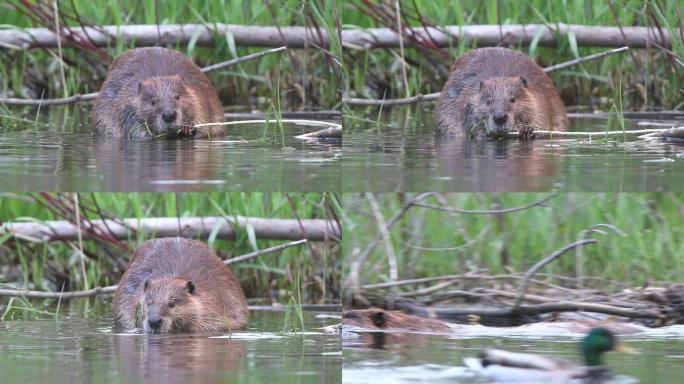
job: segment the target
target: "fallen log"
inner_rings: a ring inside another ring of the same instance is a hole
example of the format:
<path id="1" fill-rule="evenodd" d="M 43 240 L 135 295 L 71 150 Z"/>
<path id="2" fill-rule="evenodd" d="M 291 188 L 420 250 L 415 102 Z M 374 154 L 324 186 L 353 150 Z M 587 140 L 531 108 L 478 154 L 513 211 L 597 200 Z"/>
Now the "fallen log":
<path id="1" fill-rule="evenodd" d="M 152 218 L 128 218 L 117 221 L 109 220 L 91 220 L 87 222 L 101 231 L 119 239 L 127 239 L 134 233 L 141 233 L 146 237 L 162 237 L 181 236 L 195 238 L 199 237 L 206 238 L 217 228 L 216 238 L 233 240 L 236 236 L 237 229 L 244 230 L 248 225 L 252 227 L 257 238 L 270 239 L 297 240 L 304 239 L 312 241 L 336 241 L 340 239 L 341 233 L 340 229 L 332 222 L 320 219 L 305 219 L 300 221 L 292 219 L 271 219 L 237 216 L 228 217 L 192 217 L 178 218 L 174 217 Z M 0 224 L 0 235 L 11 234 L 20 239 L 37 242 L 48 242 L 64 240 L 77 240 L 79 235 L 79 229 L 68 221 L 45 221 L 43 222 L 12 222 Z M 89 230 L 81 232 L 83 239 L 89 239 Z"/>
<path id="2" fill-rule="evenodd" d="M 196 46 L 213 47 L 216 43 L 214 36 L 232 36 L 236 46 L 267 47 L 310 48 L 321 46 L 327 47 L 328 39 L 326 30 L 307 27 L 293 26 L 276 27 L 272 26 L 247 26 L 217 23 L 207 24 L 129 25 L 118 26 L 110 25 L 95 28 L 89 27 L 70 27 L 73 40 L 90 42 L 93 46 L 104 47 L 112 45 L 114 41 L 125 46 L 187 45 L 194 38 Z M 58 48 L 58 37 L 52 30 L 45 28 L 27 28 L 25 29 L 8 29 L 0 30 L 0 44 L 21 49 L 46 48 Z M 62 36 L 61 41 L 62 48 L 73 47 L 73 43 Z"/>
<path id="3" fill-rule="evenodd" d="M 467 47 L 477 43 L 479 47 L 488 46 L 529 45 L 534 41 L 535 37 L 539 32 L 538 46 L 555 47 L 559 44 L 557 36 L 562 40 L 573 34 L 578 46 L 607 47 L 653 48 L 659 46 L 671 48 L 671 37 L 668 30 L 651 27 L 621 27 L 591 26 L 559 23 L 555 24 L 495 25 L 478 25 L 406 28 L 402 31 L 404 36 L 411 34 L 416 37 L 411 40 L 404 38 L 403 47 L 415 47 L 414 41 L 429 41 L 439 47 L 449 47 L 456 46 L 462 41 Z M 366 29 L 349 29 L 341 31 L 343 47 L 363 50 L 379 48 L 398 48 L 400 44 L 400 37 L 394 30 L 387 28 L 370 28 Z"/>

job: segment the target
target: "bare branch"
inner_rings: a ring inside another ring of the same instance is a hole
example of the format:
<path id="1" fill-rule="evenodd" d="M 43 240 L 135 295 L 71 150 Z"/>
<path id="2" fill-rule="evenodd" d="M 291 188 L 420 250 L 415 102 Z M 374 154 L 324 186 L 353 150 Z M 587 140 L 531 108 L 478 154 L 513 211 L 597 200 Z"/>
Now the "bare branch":
<path id="1" fill-rule="evenodd" d="M 102 294 L 110 294 L 115 292 L 117 287 L 115 284 L 114 286 L 98 287 L 88 290 L 68 292 L 57 292 L 35 291 L 16 289 L 0 289 L 0 296 L 16 296 L 30 298 L 61 299 L 69 299 L 87 297 Z"/>
<path id="2" fill-rule="evenodd" d="M 243 255 L 235 257 L 230 259 L 224 260 L 224 264 L 229 265 L 235 263 L 240 262 L 266 254 L 278 252 L 287 248 L 297 246 L 306 243 L 307 241 L 305 238 L 300 240 L 294 241 L 263 249 Z"/>
<path id="3" fill-rule="evenodd" d="M 510 213 L 528 209 L 537 206 L 541 205 L 555 197 L 559 192 L 553 192 L 553 193 L 541 199 L 531 203 L 522 206 L 511 208 L 496 210 L 464 210 L 455 208 L 447 207 L 442 207 L 434 205 L 423 203 L 416 203 L 413 205 L 420 207 L 453 213 L 464 214 L 495 214 Z"/>
<path id="4" fill-rule="evenodd" d="M 522 282 L 516 299 L 513 308 L 514 310 L 518 308 L 523 297 L 526 293 L 530 278 L 540 269 L 549 263 L 553 261 L 567 252 L 577 247 L 584 246 L 584 245 L 599 242 L 595 239 L 586 239 L 584 240 L 577 241 L 563 247 L 547 257 L 538 262 L 527 271 L 523 277 L 523 282 Z"/>
<path id="5" fill-rule="evenodd" d="M 313 241 L 323 241 L 327 239 L 340 237 L 339 228 L 330 225 L 326 220 L 320 219 L 301 220 L 307 235 L 302 232 L 297 221 L 290 219 L 271 219 L 239 216 L 231 217 L 213 217 L 186 217 L 180 219 L 180 230 L 177 218 L 129 218 L 113 221 L 91 220 L 92 226 L 102 231 L 106 230 L 109 225 L 109 232 L 113 238 L 122 239 L 128 239 L 132 229 L 141 233 L 146 237 L 161 237 L 182 236 L 194 238 L 199 237 L 208 237 L 218 226 L 217 237 L 223 239 L 234 239 L 236 235 L 235 227 L 244 228 L 248 225 L 253 227 L 258 238 L 292 240 L 298 240 L 304 238 Z M 40 242 L 46 242 L 62 240 L 76 240 L 78 236 L 78 230 L 71 222 L 59 221 L 29 222 L 11 222 L 0 224 L 0 235 L 7 233 L 13 233 L 26 238 L 36 239 Z M 83 233 L 83 239 L 89 238 L 90 233 Z"/>

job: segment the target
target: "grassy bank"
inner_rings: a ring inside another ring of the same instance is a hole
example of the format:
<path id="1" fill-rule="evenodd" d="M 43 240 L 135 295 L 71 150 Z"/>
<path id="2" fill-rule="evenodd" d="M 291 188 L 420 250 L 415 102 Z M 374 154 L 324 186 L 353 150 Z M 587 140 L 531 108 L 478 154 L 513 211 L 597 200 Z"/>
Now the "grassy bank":
<path id="1" fill-rule="evenodd" d="M 61 23 L 75 28 L 80 22 L 86 25 L 103 25 L 215 23 L 274 26 L 308 25 L 327 31 L 335 26 L 332 2 L 303 2 L 292 0 L 275 2 L 211 1 L 108 1 L 104 7 L 101 2 L 76 0 L 68 2 L 59 2 Z M 279 110 L 333 108 L 339 101 L 339 89 L 336 71 L 329 57 L 317 49 L 297 50 L 268 56 L 209 74 L 212 79 L 225 105 L 230 105 L 239 110 Z M 0 59 L 0 95 L 29 98 L 50 98 L 97 91 L 112 59 L 133 46 L 118 44 L 101 50 L 94 48 L 63 48 L 64 81 L 61 77 L 58 49 L 4 50 Z M 200 66 L 216 63 L 262 50 L 264 48 L 236 47 L 231 36 L 216 36 L 217 45 L 212 48 L 197 47 L 193 45 L 168 47 L 188 54 Z M 0 25 L 5 28 L 47 27 L 46 22 L 35 20 L 36 10 L 15 0 L 0 5 Z M 331 52 L 339 51 L 339 39 L 332 33 Z M 52 2 L 44 11 L 52 15 Z"/>
<path id="2" fill-rule="evenodd" d="M 402 23 L 415 27 L 448 25 L 562 23 L 601 26 L 660 26 L 668 29 L 674 37 L 670 56 L 664 49 L 634 50 L 628 53 L 615 55 L 552 73 L 552 77 L 567 106 L 584 106 L 584 109 L 609 111 L 623 101 L 625 110 L 683 108 L 683 90 L 679 85 L 684 79 L 684 68 L 681 63 L 684 56 L 684 42 L 675 30 L 681 21 L 677 13 L 683 11 L 675 0 L 657 1 L 624 0 L 616 1 L 544 1 L 540 0 L 518 1 L 444 1 L 416 0 L 401 2 Z M 345 59 L 350 76 L 345 86 L 347 96 L 371 98 L 394 98 L 441 91 L 452 60 L 474 47 L 462 42 L 442 51 L 428 47 L 404 49 L 407 65 L 407 84 L 403 80 L 400 49 L 382 50 L 350 51 Z M 350 0 L 341 6 L 343 26 L 351 28 L 389 27 L 396 26 L 396 14 L 393 2 Z M 532 46 L 510 46 L 529 54 L 543 67 L 606 50 L 604 48 L 577 47 L 571 36 L 560 40 L 557 48 L 545 48 Z"/>
<path id="3" fill-rule="evenodd" d="M 583 232 L 599 224 L 611 225 L 598 227 L 604 234 L 596 233 L 591 236 L 601 242 L 583 247 L 582 263 L 571 251 L 539 272 L 574 277 L 581 271 L 582 275 L 617 280 L 632 286 L 639 286 L 660 281 L 681 282 L 684 266 L 683 217 L 684 196 L 680 194 L 598 194 L 564 193 L 554 197 L 543 204 L 519 211 L 499 215 L 451 213 L 413 206 L 389 232 L 392 246 L 396 255 L 399 279 L 419 278 L 486 270 L 492 274 L 505 273 L 509 270 L 523 272 L 540 260 L 566 245 L 582 239 Z M 343 276 L 349 275 L 351 261 L 356 260 L 374 237 L 380 234 L 375 216 L 371 211 L 367 196 L 348 194 L 344 200 L 345 214 L 343 247 L 344 251 Z M 507 194 L 445 194 L 443 202 L 449 207 L 466 210 L 504 209 L 524 206 L 550 195 L 511 193 Z M 388 282 L 390 274 L 387 244 L 381 239 L 362 269 L 361 280 L 365 283 Z M 414 194 L 375 194 L 384 220 L 389 221 L 404 204 L 418 195 Z M 432 196 L 422 202 L 440 207 L 440 199 Z"/>
<path id="4" fill-rule="evenodd" d="M 264 193 L 190 194 L 96 194 L 78 194 L 80 206 L 79 214 L 92 219 L 100 219 L 98 209 L 105 217 L 122 218 L 227 216 L 241 215 L 250 217 L 299 219 L 326 218 L 333 220 L 338 204 L 333 194 L 295 194 L 289 195 Z M 0 238 L 0 286 L 51 291 L 71 291 L 116 284 L 124 269 L 131 253 L 145 238 L 139 237 L 120 242 L 97 240 L 83 240 L 85 259 L 85 279 L 84 281 L 78 242 L 34 243 L 17 239 L 9 233 Z M 327 247 L 320 243 L 314 243 L 309 246 L 297 246 L 232 265 L 248 298 L 259 299 L 253 302 L 265 304 L 280 302 L 286 304 L 293 297 L 304 303 L 334 302 L 339 295 L 338 246 Z M 64 209 L 73 201 L 74 195 L 36 194 L 20 194 L 0 196 L 0 222 L 62 220 L 71 215 Z M 257 239 L 249 229 L 237 230 L 236 241 L 217 240 L 212 236 L 206 241 L 223 258 L 237 256 L 283 243 L 285 241 Z M 48 304 L 54 305 L 56 300 L 50 300 Z M 9 298 L 0 298 L 5 304 Z"/>

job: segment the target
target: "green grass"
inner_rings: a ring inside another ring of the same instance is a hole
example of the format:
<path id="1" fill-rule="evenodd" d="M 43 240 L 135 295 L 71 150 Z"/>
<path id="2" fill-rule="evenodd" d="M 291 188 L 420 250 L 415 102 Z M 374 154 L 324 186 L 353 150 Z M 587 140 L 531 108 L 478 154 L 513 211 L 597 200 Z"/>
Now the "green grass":
<path id="1" fill-rule="evenodd" d="M 273 193 L 189 193 L 185 194 L 155 193 L 126 194 L 114 193 L 79 194 L 80 203 L 85 207 L 94 207 L 94 202 L 105 212 L 116 218 L 223 216 L 241 216 L 294 219 L 295 215 L 302 219 L 326 218 L 339 207 L 336 196 L 329 194 L 292 194 L 290 203 L 285 194 Z M 0 286 L 60 292 L 63 283 L 65 292 L 115 284 L 124 270 L 115 262 L 118 257 L 126 263 L 130 256 L 111 244 L 84 239 L 84 251 L 87 256 L 85 281 L 80 268 L 80 253 L 64 242 L 32 243 L 15 239 L 5 234 L 0 240 Z M 318 245 L 310 247 L 306 245 L 288 249 L 232 265 L 247 296 L 269 304 L 273 301 L 291 304 L 294 297 L 296 304 L 334 301 L 339 292 L 339 271 L 337 251 Z M 0 222 L 59 220 L 65 219 L 62 214 L 53 213 L 43 205 L 55 206 L 49 202 L 57 195 L 5 194 L 0 197 Z M 252 228 L 238 230 L 236 241 L 217 240 L 214 232 L 206 241 L 223 258 L 236 256 L 283 243 L 283 241 L 256 238 Z M 58 300 L 38 300 L 35 309 L 54 311 Z M 139 236 L 124 242 L 133 250 L 145 239 Z M 0 298 L 0 314 L 8 310 L 8 298 Z M 31 308 L 23 300 L 14 302 L 15 307 Z M 93 219 L 100 217 L 81 209 L 81 215 Z M 72 195 L 65 195 L 73 202 Z"/>
<path id="2" fill-rule="evenodd" d="M 613 225 L 624 233 L 624 237 L 604 228 L 606 235 L 594 234 L 601 243 L 584 247 L 582 269 L 585 275 L 618 280 L 634 286 L 661 281 L 679 281 L 684 271 L 684 217 L 681 213 L 684 208 L 684 194 L 598 194 L 564 193 L 555 197 L 543 206 L 506 214 L 503 220 L 503 227 L 498 226 L 494 215 L 452 214 L 413 207 L 390 232 L 393 246 L 397 255 L 400 279 L 464 273 L 485 268 L 492 274 L 505 273 L 501 257 L 502 251 L 507 250 L 510 262 L 509 267 L 523 273 L 535 263 L 565 245 L 579 240 L 583 231 L 601 223 Z M 344 199 L 345 212 L 343 248 L 345 257 L 343 275 L 348 276 L 351 252 L 365 249 L 370 240 L 379 232 L 366 200 L 362 196 L 349 194 Z M 445 194 L 450 207 L 462 209 L 492 209 L 495 199 L 499 199 L 501 208 L 510 208 L 524 205 L 540 199 L 546 195 L 525 193 L 502 194 Z M 378 283 L 389 280 L 388 262 L 384 246 L 381 242 L 363 268 L 363 280 L 368 283 Z M 578 266 L 572 251 L 545 267 L 541 272 L 570 276 L 574 276 Z M 414 194 L 377 194 L 386 221 L 393 216 L 401 205 L 412 198 Z M 462 246 L 470 241 L 471 245 L 457 249 L 435 250 Z M 432 197 L 425 202 L 432 204 L 440 204 Z"/>
<path id="3" fill-rule="evenodd" d="M 477 0 L 449 1 L 417 0 L 402 2 L 402 12 L 412 27 L 423 26 L 415 19 L 419 14 L 430 25 L 510 24 L 557 23 L 609 26 L 616 26 L 616 18 L 622 26 L 653 26 L 656 22 L 668 30 L 674 37 L 672 51 L 680 60 L 684 57 L 684 43 L 675 30 L 678 24 L 676 13 L 679 2 L 675 0 L 653 1 L 629 0 L 609 1 L 581 1 L 577 0 L 555 1 L 536 0 L 520 1 L 481 1 Z M 681 87 L 672 84 L 680 84 L 684 79 L 682 66 L 671 63 L 663 51 L 655 49 L 649 51 L 639 50 L 609 56 L 605 58 L 556 72 L 551 75 L 567 105 L 589 105 L 589 97 L 603 97 L 605 101 L 595 107 L 606 110 L 618 102 L 614 90 L 621 84 L 621 98 L 626 110 L 671 108 L 680 108 L 684 105 Z M 396 98 L 405 96 L 398 47 L 393 53 L 380 49 L 348 52 L 345 61 L 348 73 L 354 75 L 346 78 L 344 90 L 347 96 L 373 98 Z M 446 60 L 429 49 L 406 48 L 406 57 L 411 64 L 408 68 L 408 88 L 411 94 L 439 92 L 445 80 L 445 74 L 453 59 Z M 606 50 L 604 48 L 578 47 L 573 36 L 561 37 L 557 48 L 539 47 L 534 43 L 529 46 L 515 46 L 511 47 L 527 53 L 543 67 Z M 359 0 L 351 0 L 341 4 L 342 22 L 345 28 L 388 27 L 389 22 L 374 20 L 371 15 L 377 16 L 379 12 L 368 8 Z M 469 46 L 462 40 L 446 51 L 452 59 L 477 46 Z M 610 7 L 613 3 L 614 17 Z"/>
<path id="4" fill-rule="evenodd" d="M 158 20 L 162 24 L 201 23 L 215 23 L 274 26 L 274 18 L 280 26 L 311 25 L 311 19 L 324 30 L 334 29 L 333 2 L 322 2 L 290 0 L 272 2 L 273 17 L 264 1 L 245 2 L 236 0 L 208 1 L 162 1 L 158 15 L 154 1 L 107 1 L 104 7 L 101 2 L 75 0 L 71 2 L 60 2 L 61 11 L 67 14 L 77 14 L 86 23 L 96 25 L 156 24 Z M 290 51 L 298 62 L 294 64 L 287 52 L 267 56 L 222 70 L 209 73 L 225 104 L 250 109 L 247 100 L 251 97 L 261 98 L 260 109 L 275 103 L 276 96 L 287 102 L 287 108 L 331 108 L 339 103 L 339 85 L 335 71 L 321 52 L 314 49 Z M 46 98 L 61 97 L 65 94 L 87 93 L 98 91 L 108 64 L 92 51 L 83 49 L 64 48 L 64 56 L 69 64 L 65 69 L 65 85 L 60 80 L 58 62 L 52 54 L 40 49 L 14 51 L 4 50 L 0 60 L 0 96 L 39 98 L 38 90 L 46 87 Z M 232 35 L 216 36 L 217 45 L 211 48 L 195 46 L 193 39 L 187 46 L 171 47 L 191 56 L 200 67 L 266 49 L 235 46 Z M 0 24 L 6 28 L 45 27 L 35 23 L 9 5 L 16 4 L 22 9 L 18 1 L 11 1 L 0 14 Z M 103 50 L 112 59 L 133 46 L 119 42 Z M 331 51 L 340 53 L 339 39 L 332 33 Z M 296 87 L 302 87 L 306 100 L 304 104 Z M 271 83 L 278 78 L 280 89 L 273 89 Z M 78 22 L 69 20 L 66 25 L 77 26 Z"/>

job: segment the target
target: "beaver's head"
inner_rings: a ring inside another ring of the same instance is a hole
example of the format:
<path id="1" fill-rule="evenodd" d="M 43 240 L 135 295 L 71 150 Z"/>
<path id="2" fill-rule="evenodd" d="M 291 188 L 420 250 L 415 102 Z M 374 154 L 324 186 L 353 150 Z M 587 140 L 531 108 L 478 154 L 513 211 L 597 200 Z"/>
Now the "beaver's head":
<path id="1" fill-rule="evenodd" d="M 184 115 L 183 101 L 188 99 L 189 92 L 182 79 L 176 75 L 171 76 L 152 77 L 138 83 L 137 110 L 137 115 L 139 119 L 145 126 L 137 128 L 140 129 L 147 129 L 152 136 L 174 136 L 188 131 L 183 129 Z"/>
<path id="2" fill-rule="evenodd" d="M 161 278 L 147 280 L 144 285 L 144 292 L 142 326 L 145 333 L 170 333 L 196 331 L 201 315 L 201 307 L 196 286 L 192 281 L 176 278 Z"/>
<path id="3" fill-rule="evenodd" d="M 486 135 L 492 137 L 500 137 L 511 131 L 516 131 L 525 119 L 525 115 L 534 112 L 529 110 L 531 101 L 527 89 L 527 80 L 522 76 L 517 77 L 510 77 L 492 78 L 480 81 L 478 98 L 473 111 L 478 124 L 486 130 Z"/>

